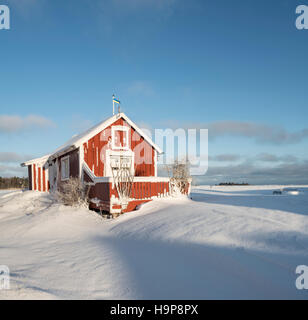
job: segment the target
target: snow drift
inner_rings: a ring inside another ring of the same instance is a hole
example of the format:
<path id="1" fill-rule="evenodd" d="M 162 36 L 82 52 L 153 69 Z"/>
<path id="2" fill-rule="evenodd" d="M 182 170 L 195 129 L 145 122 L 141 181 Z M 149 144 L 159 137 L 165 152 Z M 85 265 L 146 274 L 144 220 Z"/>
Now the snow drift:
<path id="1" fill-rule="evenodd" d="M 308 293 L 295 288 L 296 265 L 308 264 L 308 187 L 296 187 L 301 192 L 295 197 L 286 193 L 278 197 L 272 191 L 283 187 L 279 186 L 212 187 L 202 186 L 192 189 L 192 198 L 170 199 L 157 200 L 142 206 L 140 210 L 128 213 L 114 220 L 103 219 L 93 211 L 65 207 L 54 202 L 50 195 L 31 191 L 0 194 L 0 264 L 10 267 L 11 290 L 0 290 L 0 299 L 277 299 L 308 299 Z"/>

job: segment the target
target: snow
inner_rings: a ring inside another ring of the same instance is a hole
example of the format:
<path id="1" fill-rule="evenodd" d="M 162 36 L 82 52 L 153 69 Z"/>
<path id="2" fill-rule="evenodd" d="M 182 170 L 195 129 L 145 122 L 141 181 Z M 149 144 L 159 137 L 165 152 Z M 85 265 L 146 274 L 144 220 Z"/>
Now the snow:
<path id="1" fill-rule="evenodd" d="M 0 190 L 0 197 L 4 197 L 4 195 L 7 195 L 11 193 L 21 192 L 21 190 L 11 189 L 2 189 L 4 190 Z"/>
<path id="2" fill-rule="evenodd" d="M 114 220 L 102 218 L 97 214 L 84 208 L 65 207 L 54 202 L 49 194 L 30 191 L 13 191 L 0 195 L 0 264 L 10 267 L 11 290 L 0 290 L 0 299 L 282 299 L 308 299 L 308 291 L 295 289 L 295 270 L 298 265 L 308 264 L 308 186 L 289 186 L 300 191 L 296 196 L 285 192 L 281 195 L 273 195 L 273 191 L 287 186 L 227 186 L 221 187 L 199 186 L 192 189 L 192 199 L 185 198 L 159 199 L 143 205 L 139 210 L 125 214 Z"/>

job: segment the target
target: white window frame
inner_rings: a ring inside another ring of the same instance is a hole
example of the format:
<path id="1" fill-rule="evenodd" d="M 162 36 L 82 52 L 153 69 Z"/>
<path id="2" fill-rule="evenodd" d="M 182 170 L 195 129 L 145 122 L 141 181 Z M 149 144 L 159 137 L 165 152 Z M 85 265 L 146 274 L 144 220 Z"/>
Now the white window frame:
<path id="1" fill-rule="evenodd" d="M 112 149 L 115 150 L 129 150 L 129 127 L 125 126 L 112 126 L 111 129 L 112 133 L 111 137 L 113 138 L 111 140 L 112 144 Z M 125 132 L 125 136 L 126 144 L 125 146 L 121 146 L 121 147 L 115 145 L 115 140 L 116 134 L 115 136 L 116 131 L 120 131 Z"/>
<path id="2" fill-rule="evenodd" d="M 104 177 L 112 177 L 111 162 L 111 158 L 117 156 L 115 157 L 125 156 L 130 158 L 131 160 L 131 174 L 135 175 L 134 174 L 134 170 L 135 156 L 133 151 L 132 150 L 122 151 L 115 151 L 108 149 L 110 150 L 106 150 L 106 159 L 104 167 Z"/>
<path id="3" fill-rule="evenodd" d="M 61 173 L 61 181 L 64 181 L 69 180 L 70 176 L 70 165 L 69 156 L 64 156 L 66 157 L 61 158 L 61 170 L 60 175 Z M 63 175 L 63 166 L 66 160 L 68 163 L 67 169 L 67 173 L 64 178 Z"/>

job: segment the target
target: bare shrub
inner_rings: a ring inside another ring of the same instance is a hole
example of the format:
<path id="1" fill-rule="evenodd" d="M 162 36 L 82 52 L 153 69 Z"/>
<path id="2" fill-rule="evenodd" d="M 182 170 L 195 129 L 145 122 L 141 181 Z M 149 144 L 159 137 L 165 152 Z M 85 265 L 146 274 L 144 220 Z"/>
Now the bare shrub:
<path id="1" fill-rule="evenodd" d="M 181 161 L 176 160 L 172 165 L 167 167 L 168 174 L 170 178 L 171 192 L 174 194 L 187 194 L 189 189 L 189 186 L 192 180 L 190 174 L 190 169 L 188 161 L 183 162 L 185 161 L 179 162 Z"/>
<path id="2" fill-rule="evenodd" d="M 89 186 L 84 185 L 79 178 L 70 178 L 69 180 L 62 184 L 60 190 L 56 192 L 56 196 L 57 200 L 65 205 L 70 206 L 77 206 L 88 205 L 88 200 Z"/>

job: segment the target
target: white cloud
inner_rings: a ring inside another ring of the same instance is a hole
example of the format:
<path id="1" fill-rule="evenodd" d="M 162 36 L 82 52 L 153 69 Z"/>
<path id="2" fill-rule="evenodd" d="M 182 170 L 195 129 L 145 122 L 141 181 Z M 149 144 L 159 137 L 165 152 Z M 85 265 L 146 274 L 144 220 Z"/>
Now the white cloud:
<path id="1" fill-rule="evenodd" d="M 11 163 L 27 161 L 28 160 L 34 158 L 33 156 L 29 155 L 23 155 L 13 152 L 0 152 L 0 163 Z"/>
<path id="2" fill-rule="evenodd" d="M 274 126 L 252 122 L 234 121 L 219 121 L 210 123 L 192 122 L 181 123 L 181 122 L 171 120 L 169 121 L 165 121 L 164 125 L 173 128 L 180 128 L 189 129 L 193 128 L 200 129 L 209 129 L 209 139 L 214 139 L 219 137 L 228 136 L 244 137 L 247 138 L 252 139 L 256 142 L 262 144 L 272 144 L 276 145 L 293 144 L 301 142 L 303 140 L 308 138 L 308 128 L 292 132 L 281 126 Z"/>
<path id="3" fill-rule="evenodd" d="M 285 128 L 281 127 L 272 126 L 250 122 L 232 121 L 222 121 L 208 124 L 209 133 L 209 137 L 216 138 L 214 137 L 230 135 L 251 138 L 260 143 L 286 144 L 290 144 L 299 142 L 303 139 L 308 137 L 308 129 L 304 129 L 297 132 L 288 132 Z"/>
<path id="4" fill-rule="evenodd" d="M 209 157 L 209 160 L 221 162 L 234 162 L 239 160 L 240 158 L 241 160 L 241 156 L 236 154 L 220 154 L 218 155 Z"/>
<path id="5" fill-rule="evenodd" d="M 35 129 L 42 129 L 55 127 L 55 124 L 50 120 L 44 117 L 37 115 L 31 115 L 24 117 L 23 117 L 16 115 L 0 115 L 0 133 L 12 133 Z"/>
<path id="6" fill-rule="evenodd" d="M 218 166 L 209 165 L 208 172 L 203 176 L 199 176 L 195 177 L 196 182 L 199 184 L 227 182 L 247 182 L 251 184 L 308 184 L 308 161 L 298 161 L 295 163 L 282 163 L 277 165 L 265 167 L 260 166 L 251 161 L 244 161 L 244 162 L 236 165 Z"/>
<path id="7" fill-rule="evenodd" d="M 298 160 L 296 156 L 290 155 L 279 156 L 272 154 L 266 153 L 262 153 L 258 155 L 257 155 L 256 159 L 260 161 L 267 162 L 279 162 L 290 163 L 295 162 Z"/>
<path id="8" fill-rule="evenodd" d="M 27 177 L 27 168 L 21 167 L 17 165 L 16 166 L 4 165 L 0 165 L 0 176 L 5 177 L 19 176 L 20 177 Z"/>

